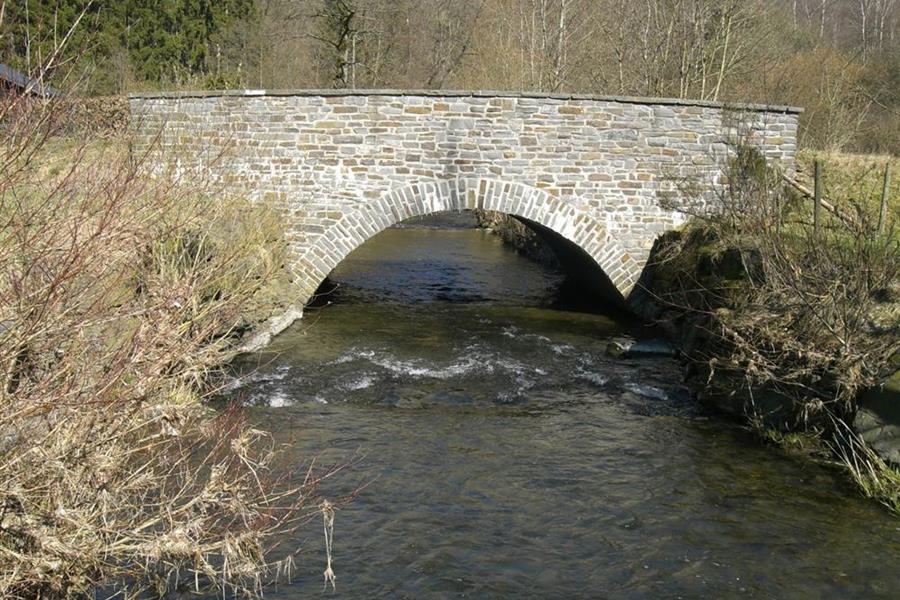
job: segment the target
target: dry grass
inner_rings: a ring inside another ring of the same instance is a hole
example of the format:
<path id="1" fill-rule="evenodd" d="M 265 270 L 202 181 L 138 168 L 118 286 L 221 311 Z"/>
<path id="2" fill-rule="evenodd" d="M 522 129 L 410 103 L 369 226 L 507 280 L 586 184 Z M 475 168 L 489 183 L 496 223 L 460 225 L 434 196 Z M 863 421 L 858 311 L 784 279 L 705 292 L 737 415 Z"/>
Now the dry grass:
<path id="1" fill-rule="evenodd" d="M 289 572 L 294 549 L 284 549 L 282 562 L 272 564 L 268 557 L 279 539 L 321 511 L 315 488 L 335 470 L 274 473 L 275 449 L 267 435 L 250 427 L 237 409 L 216 414 L 201 404 L 210 391 L 210 376 L 233 349 L 247 309 L 259 303 L 265 282 L 279 271 L 282 247 L 275 217 L 236 199 L 213 197 L 202 181 L 169 173 L 148 174 L 140 157 L 127 152 L 127 139 L 97 144 L 49 141 L 57 125 L 52 107 L 7 96 L 0 104 L 0 542 L 0 596 L 7 598 L 89 598 L 99 589 L 131 598 L 188 589 L 259 597 L 266 579 Z"/>
<path id="2" fill-rule="evenodd" d="M 878 501 L 895 513 L 900 514 L 900 471 L 885 462 L 846 424 L 838 422 L 835 428 L 837 433 L 834 442 L 829 445 L 841 465 L 845 468 L 862 493 L 867 497 Z"/>

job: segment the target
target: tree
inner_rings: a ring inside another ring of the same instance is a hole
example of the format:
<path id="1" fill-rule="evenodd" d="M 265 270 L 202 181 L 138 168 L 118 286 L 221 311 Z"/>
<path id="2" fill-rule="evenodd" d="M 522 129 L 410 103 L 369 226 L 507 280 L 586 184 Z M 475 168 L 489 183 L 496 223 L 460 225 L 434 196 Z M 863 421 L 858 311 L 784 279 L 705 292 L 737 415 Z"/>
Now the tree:
<path id="1" fill-rule="evenodd" d="M 59 39 L 80 19 L 65 47 L 65 62 L 78 64 L 75 73 L 89 80 L 88 91 L 107 93 L 124 91 L 130 84 L 129 77 L 159 85 L 182 85 L 210 76 L 222 79 L 235 70 L 239 62 L 227 60 L 243 53 L 231 51 L 236 42 L 232 34 L 239 21 L 253 18 L 254 0 L 201 0 L 189 2 L 182 0 L 123 0 L 109 3 L 87 0 L 58 0 L 54 2 L 26 0 L 4 3 L 7 33 L 1 38 L 3 62 L 30 74 L 46 63 L 50 49 L 59 47 Z"/>
<path id="2" fill-rule="evenodd" d="M 199 77 L 214 76 L 221 77 L 228 71 L 234 70 L 236 65 L 223 63 L 223 46 L 229 43 L 232 31 L 238 20 L 252 18 L 255 4 L 250 0 L 237 0 L 184 2 L 179 0 L 126 0 L 117 4 L 113 18 L 118 21 L 122 44 L 127 50 L 137 78 L 164 84 L 184 84 Z"/>

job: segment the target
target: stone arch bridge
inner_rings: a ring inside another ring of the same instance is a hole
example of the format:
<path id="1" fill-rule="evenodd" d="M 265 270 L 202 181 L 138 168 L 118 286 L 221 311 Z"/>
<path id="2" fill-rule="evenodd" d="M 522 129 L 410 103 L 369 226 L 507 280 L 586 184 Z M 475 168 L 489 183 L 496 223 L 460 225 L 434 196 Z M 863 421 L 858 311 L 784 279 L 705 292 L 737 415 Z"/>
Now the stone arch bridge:
<path id="1" fill-rule="evenodd" d="M 627 299 L 642 272 L 654 239 L 683 220 L 685 211 L 715 194 L 730 145 L 737 141 L 753 143 L 769 159 L 793 169 L 799 108 L 751 105 L 730 106 L 702 101 L 493 92 L 365 91 L 327 90 L 322 91 L 247 91 L 135 94 L 130 97 L 132 121 L 139 145 L 158 141 L 158 149 L 173 155 L 183 169 L 198 169 L 231 190 L 276 207 L 284 218 L 300 300 L 307 303 L 324 277 L 348 254 L 379 231 L 406 219 L 441 211 L 479 208 L 503 212 L 555 233 L 575 245 L 601 269 L 621 300 Z M 690 181 L 695 192 L 687 197 L 678 181 Z"/>

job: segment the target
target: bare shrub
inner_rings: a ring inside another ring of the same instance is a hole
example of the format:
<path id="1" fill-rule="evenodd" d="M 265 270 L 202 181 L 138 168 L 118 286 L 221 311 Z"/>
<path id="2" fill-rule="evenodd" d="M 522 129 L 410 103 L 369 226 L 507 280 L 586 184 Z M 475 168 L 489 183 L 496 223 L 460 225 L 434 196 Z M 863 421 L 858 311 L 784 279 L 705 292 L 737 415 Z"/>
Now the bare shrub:
<path id="1" fill-rule="evenodd" d="M 812 203 L 789 193 L 780 177 L 752 147 L 737 147 L 722 192 L 697 215 L 691 231 L 661 256 L 676 273 L 673 284 L 654 292 L 670 305 L 703 316 L 713 342 L 695 352 L 708 366 L 710 379 L 716 372 L 729 373 L 746 388 L 747 394 L 775 393 L 792 405 L 793 421 L 780 423 L 788 429 L 827 425 L 833 417 L 851 421 L 859 391 L 874 385 L 900 347 L 897 319 L 879 319 L 885 305 L 897 302 L 897 279 L 900 268 L 900 243 L 892 226 L 882 235 L 877 234 L 877 219 L 863 202 L 839 207 L 838 217 L 823 211 L 819 231 L 813 226 Z M 764 422 L 760 415 L 750 414 L 751 419 Z M 676 255 L 688 251 L 687 259 Z M 746 409 L 753 413 L 752 401 Z"/>
<path id="2" fill-rule="evenodd" d="M 129 152 L 126 138 L 95 144 L 49 139 L 59 124 L 51 104 L 8 95 L 0 101 L 0 343 L 0 595 L 6 598 L 84 598 L 99 589 L 132 597 L 188 589 L 259 596 L 265 579 L 289 572 L 294 549 L 284 549 L 279 563 L 269 561 L 278 539 L 321 510 L 315 488 L 335 470 L 277 474 L 272 467 L 277 452 L 267 434 L 252 428 L 237 409 L 216 413 L 200 402 L 212 391 L 209 377 L 235 345 L 234 328 L 265 282 L 282 263 L 280 238 L 274 216 L 238 200 L 207 197 L 208 190 L 167 173 L 147 174 L 141 157 Z"/>

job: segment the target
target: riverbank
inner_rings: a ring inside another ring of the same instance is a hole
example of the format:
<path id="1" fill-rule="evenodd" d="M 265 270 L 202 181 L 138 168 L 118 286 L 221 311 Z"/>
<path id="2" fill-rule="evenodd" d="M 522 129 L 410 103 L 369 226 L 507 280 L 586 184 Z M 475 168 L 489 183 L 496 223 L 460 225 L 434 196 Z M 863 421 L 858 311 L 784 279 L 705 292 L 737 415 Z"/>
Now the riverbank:
<path id="1" fill-rule="evenodd" d="M 663 235 L 656 243 L 647 269 L 630 301 L 632 311 L 661 327 L 680 348 L 686 367 L 686 379 L 702 402 L 751 426 L 763 440 L 808 445 L 842 463 L 864 493 L 900 512 L 900 480 L 895 469 L 900 459 L 900 377 L 899 373 L 900 291 L 897 278 L 898 246 L 892 227 L 882 235 L 874 231 L 872 190 L 853 188 L 848 182 L 865 178 L 848 173 L 848 165 L 863 164 L 871 180 L 870 162 L 832 159 L 831 165 L 844 165 L 832 175 L 831 200 L 843 213 L 859 215 L 851 223 L 827 214 L 818 233 L 812 225 L 811 203 L 782 188 L 776 175 L 751 153 L 738 156 L 730 176 L 732 184 L 707 214 L 697 216 L 686 228 Z M 489 215 L 483 221 L 527 255 L 541 257 L 530 249 L 539 239 L 509 217 Z"/>
<path id="2" fill-rule="evenodd" d="M 792 284 L 785 294 L 796 294 L 797 305 L 776 296 L 771 271 L 766 270 L 761 248 L 746 244 L 738 247 L 723 241 L 710 228 L 696 227 L 668 234 L 659 240 L 647 275 L 633 305 L 644 319 L 660 324 L 681 349 L 686 365 L 686 380 L 704 403 L 748 424 L 763 440 L 795 449 L 801 445 L 808 451 L 841 462 L 863 493 L 883 503 L 895 512 L 900 511 L 900 479 L 897 475 L 900 423 L 897 380 L 897 283 L 868 300 L 847 295 L 828 311 L 833 315 L 851 311 L 847 303 L 857 302 L 860 313 L 854 322 L 836 324 L 804 301 L 807 315 L 799 304 L 807 293 L 823 299 L 822 290 L 803 290 Z M 832 340 L 838 331 L 848 337 L 844 340 Z"/>
<path id="3" fill-rule="evenodd" d="M 474 212 L 477 226 L 496 235 L 505 243 L 521 254 L 544 265 L 559 270 L 561 266 L 557 257 L 547 243 L 542 240 L 539 236 L 520 221 L 505 213 L 476 209 Z"/>
<path id="4" fill-rule="evenodd" d="M 211 411 L 204 403 L 222 385 L 218 370 L 239 348 L 242 334 L 280 310 L 277 286 L 287 278 L 279 221 L 273 212 L 213 189 L 170 164 L 145 165 L 146 156 L 133 153 L 127 136 L 67 137 L 66 113 L 47 103 L 21 102 L 9 95 L 0 98 L 0 327 L 0 502 L 4 507 L 0 539 L 0 596 L 55 599 L 93 596 L 97 590 L 136 596 L 178 589 L 204 590 L 228 588 L 238 594 L 261 595 L 261 584 L 283 573 L 298 550 L 293 546 L 274 563 L 270 553 L 282 536 L 316 514 L 318 472 L 297 478 L 273 469 L 277 456 L 267 434 L 252 426 L 240 410 Z"/>
<path id="5" fill-rule="evenodd" d="M 732 166 L 731 184 L 711 214 L 700 215 L 685 229 L 658 239 L 648 270 L 632 303 L 643 317 L 665 323 L 689 364 L 689 377 L 701 398 L 727 413 L 743 419 L 766 440 L 816 439 L 844 467 L 863 493 L 900 512 L 900 479 L 896 470 L 900 444 L 896 381 L 900 336 L 900 291 L 897 265 L 900 253 L 892 224 L 878 232 L 878 206 L 870 189 L 846 183 L 864 176 L 850 174 L 852 162 L 834 160 L 829 200 L 835 211 L 821 215 L 819 227 L 814 224 L 812 203 L 786 189 L 777 175 L 749 150 L 740 150 Z"/>

